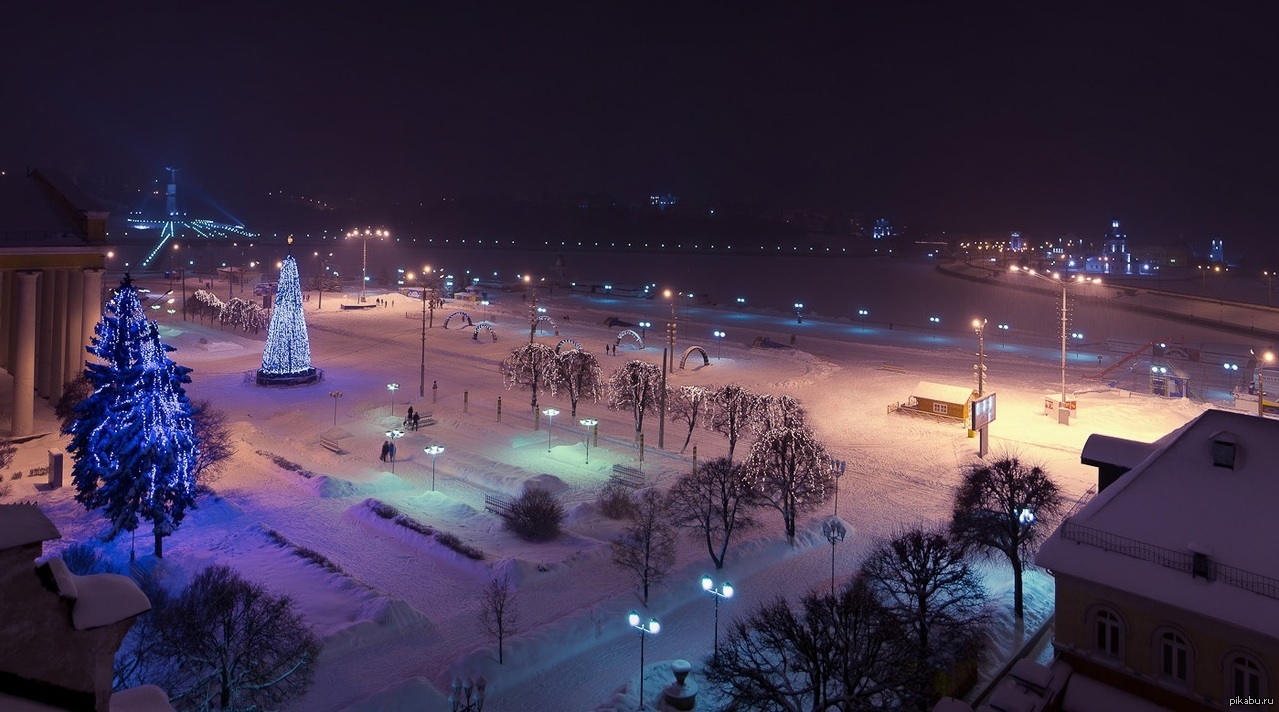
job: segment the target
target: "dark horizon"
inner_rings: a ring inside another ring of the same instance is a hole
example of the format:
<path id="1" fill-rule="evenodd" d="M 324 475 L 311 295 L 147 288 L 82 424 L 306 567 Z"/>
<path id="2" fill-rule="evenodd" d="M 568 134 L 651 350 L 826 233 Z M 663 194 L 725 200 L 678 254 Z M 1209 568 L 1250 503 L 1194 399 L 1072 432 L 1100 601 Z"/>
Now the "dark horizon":
<path id="1" fill-rule="evenodd" d="M 1092 239 L 1118 218 L 1135 245 L 1225 238 L 1228 250 L 1270 258 L 1270 227 L 1279 220 L 1275 100 L 1264 79 L 1276 59 L 1264 5 L 1087 4 L 1064 11 L 1021 4 L 833 7 L 694 6 L 670 15 L 653 6 L 515 5 L 497 10 L 321 6 L 299 13 L 231 2 L 214 8 L 22 6 L 5 32 L 14 108 L 0 119 L 0 171 L 50 166 L 113 189 L 143 189 L 174 164 L 235 216 L 257 210 L 282 194 L 376 212 L 379 204 L 409 205 L 449 197 L 611 194 L 625 203 L 653 193 L 671 193 L 695 204 L 883 217 L 898 225 L 995 235 L 1017 230 L 1038 240 L 1069 233 Z"/>

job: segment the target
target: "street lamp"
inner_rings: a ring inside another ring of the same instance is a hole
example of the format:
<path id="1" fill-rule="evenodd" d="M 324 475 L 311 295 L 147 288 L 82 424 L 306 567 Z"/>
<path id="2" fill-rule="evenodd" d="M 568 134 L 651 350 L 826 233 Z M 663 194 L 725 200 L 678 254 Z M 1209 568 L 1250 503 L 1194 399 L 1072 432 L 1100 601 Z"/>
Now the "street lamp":
<path id="1" fill-rule="evenodd" d="M 847 534 L 847 530 L 842 521 L 836 517 L 832 517 L 831 519 L 823 523 L 822 527 L 824 536 L 828 540 L 832 547 L 831 560 L 831 592 L 833 596 L 835 592 L 835 548 L 838 543 L 843 541 Z"/>
<path id="2" fill-rule="evenodd" d="M 1264 366 L 1275 363 L 1276 357 L 1273 352 L 1268 350 L 1259 354 L 1253 351 L 1253 355 L 1257 357 L 1257 378 L 1258 416 L 1264 418 L 1264 397 L 1265 393 L 1264 384 Z"/>
<path id="3" fill-rule="evenodd" d="M 421 351 L 420 374 L 419 397 L 424 397 L 425 369 L 425 353 L 427 322 L 427 310 L 426 277 L 430 270 L 430 266 L 425 266 L 420 276 L 419 283 L 421 294 L 422 309 L 421 328 Z M 413 280 L 413 274 L 409 272 L 406 276 L 409 281 Z M 431 308 L 433 320 L 433 302 Z"/>
<path id="4" fill-rule="evenodd" d="M 795 302 L 793 306 L 796 312 L 797 323 L 802 324 L 802 311 L 805 305 L 801 302 Z"/>
<path id="5" fill-rule="evenodd" d="M 372 237 L 380 240 L 390 236 L 390 231 L 382 229 L 373 230 L 367 229 L 361 231 L 358 229 L 354 229 L 344 234 L 347 239 L 357 238 L 362 239 L 363 246 L 362 257 L 362 276 L 359 300 L 362 303 L 366 301 L 365 292 L 367 281 L 367 240 Z"/>
<path id="6" fill-rule="evenodd" d="M 387 383 L 387 388 L 390 392 L 390 406 L 391 412 L 389 413 L 393 416 L 394 397 L 394 393 L 399 387 L 399 383 Z"/>
<path id="7" fill-rule="evenodd" d="M 482 712 L 484 705 L 484 695 L 487 682 L 484 677 L 480 677 L 474 680 L 468 677 L 465 682 L 455 677 L 451 686 L 451 693 L 448 699 L 452 712 Z M 474 688 L 476 698 L 472 701 L 472 692 Z"/>
<path id="8" fill-rule="evenodd" d="M 726 332 L 722 330 L 713 330 L 713 336 L 718 339 L 717 356 L 717 360 L 722 360 L 722 346 L 723 340 L 726 336 Z"/>
<path id="9" fill-rule="evenodd" d="M 833 514 L 837 517 L 838 511 L 838 485 L 840 478 L 846 473 L 846 461 L 839 459 L 832 459 L 831 464 L 832 473 L 834 478 L 835 484 L 834 492 L 835 496 L 834 501 L 834 510 Z"/>
<path id="10" fill-rule="evenodd" d="M 646 340 L 646 329 L 652 326 L 651 322 L 647 321 L 641 321 L 637 323 L 641 328 L 641 341 Z"/>
<path id="11" fill-rule="evenodd" d="M 579 423 L 586 428 L 586 464 L 589 464 L 589 453 L 591 434 L 592 429 L 598 425 L 598 420 L 594 418 L 584 418 L 579 420 Z"/>
<path id="12" fill-rule="evenodd" d="M 1068 334 L 1067 329 L 1068 310 L 1067 303 L 1067 288 L 1070 280 L 1063 280 L 1060 273 L 1054 273 L 1051 278 L 1032 269 L 1023 269 L 1014 265 L 1009 270 L 1015 272 L 1022 271 L 1040 280 L 1060 285 L 1062 291 L 1061 306 L 1061 399 L 1059 407 L 1065 407 L 1066 399 L 1066 384 L 1067 338 Z M 1084 278 L 1076 276 L 1075 282 L 1081 283 L 1085 282 L 1097 284 L 1101 283 L 1100 278 Z"/>
<path id="13" fill-rule="evenodd" d="M 432 469 L 431 473 L 432 491 L 435 491 L 436 456 L 444 452 L 444 447 L 438 444 L 434 444 L 424 448 L 424 452 L 432 456 Z"/>
<path id="14" fill-rule="evenodd" d="M 1267 303 L 1268 305 L 1272 303 L 1273 291 L 1273 278 L 1275 275 L 1275 271 L 1271 270 L 1267 270 L 1262 273 L 1267 278 L 1268 290 L 1268 296 Z"/>
<path id="15" fill-rule="evenodd" d="M 337 421 L 338 401 L 343 395 L 342 391 L 335 390 L 329 392 L 329 396 L 334 399 L 334 426 L 336 426 Z"/>
<path id="16" fill-rule="evenodd" d="M 642 625 L 639 614 L 635 611 L 631 611 L 628 615 L 628 621 L 631 627 L 640 631 L 640 673 L 639 696 L 639 710 L 645 709 L 644 692 L 644 661 L 645 639 L 648 635 L 657 635 L 660 630 L 660 625 L 656 618 L 650 618 L 648 622 Z"/>
<path id="17" fill-rule="evenodd" d="M 709 575 L 704 575 L 701 579 L 701 585 L 703 590 L 715 596 L 714 617 L 713 657 L 717 660 L 718 656 L 718 606 L 721 598 L 730 598 L 734 595 L 734 590 L 730 582 L 725 581 L 718 588 L 714 587 L 714 583 L 712 579 Z"/>
<path id="18" fill-rule="evenodd" d="M 677 330 L 677 319 L 675 301 L 672 297 L 671 290 L 664 290 L 664 295 L 670 302 L 670 320 L 667 325 L 668 347 L 671 355 L 669 368 L 669 372 L 673 374 L 675 358 L 674 359 Z"/>
<path id="19" fill-rule="evenodd" d="M 392 429 L 385 432 L 386 437 L 392 442 L 392 449 L 390 453 L 392 468 L 392 474 L 395 474 L 395 463 L 396 461 L 394 445 L 394 441 L 404 435 L 404 433 L 401 429 Z"/>
<path id="20" fill-rule="evenodd" d="M 546 408 L 541 412 L 548 417 L 548 453 L 552 452 L 551 451 L 552 438 L 553 418 L 561 412 L 555 408 Z"/>

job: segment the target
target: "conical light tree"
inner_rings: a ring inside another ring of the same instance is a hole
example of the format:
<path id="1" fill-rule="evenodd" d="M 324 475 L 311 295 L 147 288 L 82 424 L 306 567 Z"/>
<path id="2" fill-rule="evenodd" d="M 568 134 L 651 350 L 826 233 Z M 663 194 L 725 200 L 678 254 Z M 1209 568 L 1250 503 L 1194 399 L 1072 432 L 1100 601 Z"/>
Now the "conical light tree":
<path id="1" fill-rule="evenodd" d="M 154 523 L 155 555 L 163 556 L 162 539 L 178 528 L 187 510 L 195 505 L 198 444 L 193 431 L 192 408 L 182 386 L 190 381 L 188 368 L 176 364 L 166 355 L 174 349 L 161 342 L 157 325 L 146 318 L 138 293 L 127 274 L 115 296 L 106 306 L 106 314 L 96 327 L 93 342 L 87 349 L 102 361 L 86 364 L 86 375 L 95 390 L 79 404 L 65 432 L 73 437 L 68 449 L 74 460 L 72 475 L 77 500 L 88 509 L 100 509 L 111 523 L 111 535 L 136 530 L 141 517 Z"/>
<path id="2" fill-rule="evenodd" d="M 312 367 L 308 335 L 302 305 L 302 293 L 296 260 L 290 255 L 283 260 L 277 290 L 276 298 L 269 325 L 266 345 L 264 349 L 262 366 L 258 372 L 257 382 L 261 385 L 306 383 L 316 380 L 316 369 Z"/>

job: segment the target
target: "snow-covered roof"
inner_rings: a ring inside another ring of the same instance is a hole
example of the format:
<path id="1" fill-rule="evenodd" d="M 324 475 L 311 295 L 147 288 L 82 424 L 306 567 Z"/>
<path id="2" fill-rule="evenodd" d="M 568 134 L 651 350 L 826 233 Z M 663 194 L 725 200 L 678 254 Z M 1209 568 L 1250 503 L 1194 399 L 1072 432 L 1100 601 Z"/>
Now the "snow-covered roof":
<path id="1" fill-rule="evenodd" d="M 61 538 L 59 531 L 35 503 L 14 503 L 12 504 L 0 504 L 0 550 Z"/>
<path id="2" fill-rule="evenodd" d="M 1279 454 L 1279 421 L 1211 409 L 1155 444 L 1156 451 L 1093 498 L 1044 542 L 1035 561 L 1055 572 L 1075 576 L 1279 638 L 1279 600 L 1227 582 L 1222 575 L 1211 581 L 1182 570 L 1166 567 L 1139 553 L 1167 550 L 1184 560 L 1196 552 L 1205 554 L 1218 567 L 1227 566 L 1272 579 L 1279 579 L 1279 554 L 1273 546 L 1273 503 L 1279 500 L 1279 481 L 1273 466 Z M 1214 441 L 1237 442 L 1233 467 L 1214 466 Z M 1135 554 L 1129 555 L 1079 541 L 1097 537 L 1119 543 L 1115 536 L 1133 540 L 1123 544 Z"/>
<path id="3" fill-rule="evenodd" d="M 920 381 L 911 392 L 912 397 L 950 403 L 965 403 L 973 397 L 974 389 L 966 387 L 947 385 L 924 381 Z"/>
<path id="4" fill-rule="evenodd" d="M 1062 707 L 1063 712 L 1095 712 L 1099 710 L 1123 710 L 1127 712 L 1168 712 L 1169 709 L 1132 694 L 1110 686 L 1091 678 L 1079 674 L 1071 676 L 1067 685 Z"/>
<path id="5" fill-rule="evenodd" d="M 1088 437 L 1081 454 L 1081 463 L 1093 466 L 1112 465 L 1130 469 L 1134 468 L 1159 447 L 1154 443 L 1146 443 L 1094 433 Z"/>
<path id="6" fill-rule="evenodd" d="M 150 601 L 133 580 L 125 576 L 116 574 L 96 574 L 83 576 L 73 575 L 74 588 L 77 598 L 72 610 L 73 625 L 78 630 L 86 630 L 112 624 L 147 611 L 151 609 Z"/>

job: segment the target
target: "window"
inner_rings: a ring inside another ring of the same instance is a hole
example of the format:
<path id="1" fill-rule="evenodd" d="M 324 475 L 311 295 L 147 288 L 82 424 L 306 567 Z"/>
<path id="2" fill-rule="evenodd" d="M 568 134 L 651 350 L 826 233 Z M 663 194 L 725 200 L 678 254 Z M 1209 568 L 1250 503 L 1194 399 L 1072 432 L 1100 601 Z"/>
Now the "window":
<path id="1" fill-rule="evenodd" d="M 948 414 L 948 404 L 944 403 L 940 403 L 934 402 L 932 408 L 934 413 L 946 415 Z"/>
<path id="2" fill-rule="evenodd" d="M 1096 613 L 1094 618 L 1095 626 L 1095 647 L 1097 651 L 1105 655 L 1116 657 L 1120 657 L 1121 624 L 1117 615 L 1110 610 L 1102 609 Z"/>
<path id="3" fill-rule="evenodd" d="M 1181 682 L 1189 682 L 1189 664 L 1190 651 L 1187 641 L 1179 634 L 1172 631 L 1166 631 L 1159 637 L 1159 671 L 1165 677 Z"/>
<path id="4" fill-rule="evenodd" d="M 1258 663 L 1250 657 L 1243 655 L 1237 655 L 1230 659 L 1227 681 L 1230 686 L 1228 693 L 1228 698 L 1241 697 L 1259 698 L 1263 695 L 1261 669 Z"/>

